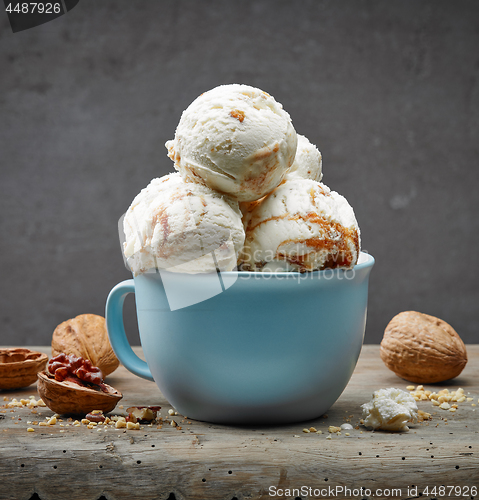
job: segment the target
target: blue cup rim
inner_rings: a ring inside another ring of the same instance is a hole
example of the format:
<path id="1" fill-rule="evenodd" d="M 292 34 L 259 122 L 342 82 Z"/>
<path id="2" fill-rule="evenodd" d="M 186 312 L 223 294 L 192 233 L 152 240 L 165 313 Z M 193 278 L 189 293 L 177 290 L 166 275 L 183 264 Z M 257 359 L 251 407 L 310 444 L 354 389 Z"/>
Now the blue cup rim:
<path id="1" fill-rule="evenodd" d="M 342 268 L 331 268 L 304 273 L 302 273 L 295 271 L 282 271 L 278 272 L 272 271 L 242 271 L 238 270 L 230 271 L 221 271 L 221 275 L 240 276 L 253 276 L 258 277 L 263 276 L 268 277 L 275 276 L 283 278 L 289 277 L 296 278 L 305 274 L 312 277 L 321 277 L 327 273 L 336 272 L 340 272 L 344 273 L 353 271 L 357 271 L 373 267 L 375 260 L 373 256 L 367 252 L 361 251 L 358 261 L 362 257 L 363 261 L 351 268 L 346 269 Z"/>
<path id="2" fill-rule="evenodd" d="M 354 272 L 372 268 L 375 263 L 374 256 L 361 250 L 359 259 L 363 261 L 350 268 L 331 268 L 303 273 L 295 271 L 245 271 L 241 270 L 225 271 L 217 271 L 223 276 L 227 276 L 245 278 L 249 277 L 270 279 L 276 277 L 281 279 L 288 278 L 296 278 L 296 279 L 308 277 L 313 279 L 325 277 L 331 273 L 342 274 Z M 197 276 L 212 275 L 217 273 L 213 272 L 203 274 L 177 273 L 172 273 L 178 276 L 183 275 L 190 277 Z M 160 276 L 158 270 L 150 270 L 149 272 L 138 275 L 133 275 L 134 279 L 144 275 L 153 276 Z M 168 272 L 168 269 L 162 269 L 163 272 Z"/>

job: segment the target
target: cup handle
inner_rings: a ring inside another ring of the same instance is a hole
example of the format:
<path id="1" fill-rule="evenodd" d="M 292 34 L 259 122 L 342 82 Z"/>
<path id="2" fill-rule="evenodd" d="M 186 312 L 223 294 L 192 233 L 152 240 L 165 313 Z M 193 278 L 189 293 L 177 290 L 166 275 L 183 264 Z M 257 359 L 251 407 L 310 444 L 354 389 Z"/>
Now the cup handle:
<path id="1" fill-rule="evenodd" d="M 109 293 L 106 304 L 106 323 L 109 339 L 112 346 L 113 350 L 120 361 L 129 371 L 138 376 L 147 380 L 154 381 L 147 363 L 141 359 L 135 354 L 128 341 L 126 335 L 123 322 L 123 306 L 126 296 L 130 293 L 135 293 L 134 279 L 130 279 L 119 283 Z"/>

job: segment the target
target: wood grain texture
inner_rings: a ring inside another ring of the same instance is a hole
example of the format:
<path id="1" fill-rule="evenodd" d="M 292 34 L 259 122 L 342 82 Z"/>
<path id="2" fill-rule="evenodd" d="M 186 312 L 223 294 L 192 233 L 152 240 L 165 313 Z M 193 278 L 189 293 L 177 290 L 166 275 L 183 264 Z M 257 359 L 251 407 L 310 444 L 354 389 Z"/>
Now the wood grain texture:
<path id="1" fill-rule="evenodd" d="M 196 421 L 184 422 L 181 415 L 170 417 L 180 425 L 180 430 L 166 423 L 160 428 L 144 426 L 141 431 L 124 431 L 120 429 L 90 430 L 85 427 L 35 426 L 35 432 L 27 432 L 27 421 L 41 420 L 54 414 L 47 408 L 39 408 L 35 416 L 26 407 L 0 413 L 0 499 L 28 500 L 34 492 L 43 500 L 96 500 L 103 494 L 108 500 L 133 499 L 167 499 L 172 491 L 178 500 L 230 500 L 307 497 L 291 491 L 288 496 L 269 496 L 269 486 L 283 489 L 347 487 L 351 489 L 368 488 L 374 493 L 377 488 L 401 488 L 402 492 L 397 498 L 408 498 L 407 487 L 414 485 L 421 488 L 444 485 L 479 486 L 479 345 L 467 345 L 469 362 L 460 377 L 450 382 L 425 387 L 433 390 L 462 388 L 475 401 L 460 403 L 456 414 L 436 408 L 428 401 L 418 403 L 419 408 L 432 413 L 432 422 L 413 425 L 408 433 L 371 432 L 362 427 L 328 439 L 328 425 L 340 426 L 352 414 L 351 423 L 356 426 L 361 416 L 360 404 L 369 401 L 373 391 L 383 387 L 407 388 L 408 382 L 398 378 L 384 366 L 379 357 L 379 346 L 365 345 L 349 386 L 324 418 L 285 426 L 239 427 L 215 425 Z M 167 417 L 170 406 L 154 384 L 136 377 L 121 367 L 107 378 L 107 382 L 124 394 L 123 408 L 134 405 L 161 405 L 161 416 Z M 35 385 L 22 390 L 0 392 L 0 405 L 6 404 L 2 397 L 21 399 L 36 393 Z M 312 426 L 324 433 L 302 433 L 303 429 Z M 335 498 L 353 498 L 348 494 L 339 494 Z M 34 348 L 49 354 L 49 348 Z M 392 498 L 387 495 L 378 495 L 374 498 Z M 117 407 L 114 413 L 122 414 L 122 409 Z"/>

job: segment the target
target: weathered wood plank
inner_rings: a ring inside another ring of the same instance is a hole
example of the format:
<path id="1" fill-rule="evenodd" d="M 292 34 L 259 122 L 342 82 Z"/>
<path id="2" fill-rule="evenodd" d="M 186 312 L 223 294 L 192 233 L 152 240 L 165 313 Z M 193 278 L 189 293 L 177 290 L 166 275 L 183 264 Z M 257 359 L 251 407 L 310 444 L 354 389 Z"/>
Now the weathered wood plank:
<path id="1" fill-rule="evenodd" d="M 362 427 L 328 440 L 328 425 L 341 425 L 351 414 L 351 424 L 358 425 L 361 414 L 360 405 L 368 400 L 375 389 L 392 386 L 404 388 L 409 385 L 386 369 L 379 358 L 378 346 L 364 346 L 356 371 L 344 393 L 328 413 L 328 417 L 294 425 L 267 427 L 231 427 L 192 421 L 189 425 L 181 416 L 173 417 L 181 427 L 181 431 L 166 423 L 160 428 L 144 426 L 141 431 L 105 430 L 90 430 L 85 427 L 35 426 L 35 433 L 26 432 L 29 420 L 42 420 L 53 413 L 47 408 L 39 408 L 34 416 L 26 407 L 0 414 L 0 457 L 0 499 L 28 500 L 35 491 L 42 500 L 96 500 L 102 495 L 109 499 L 166 499 L 172 491 L 178 500 L 284 498 L 269 496 L 269 486 L 285 489 L 346 487 L 350 489 L 402 488 L 402 495 L 394 498 L 407 498 L 407 488 L 413 485 L 423 488 L 444 485 L 479 486 L 479 345 L 468 346 L 469 362 L 462 375 L 451 383 L 432 386 L 433 390 L 462 387 L 474 397 L 474 402 L 461 403 L 456 414 L 437 409 L 428 401 L 419 403 L 420 408 L 433 413 L 432 422 L 414 425 L 409 433 L 396 434 L 368 431 Z M 135 377 L 121 367 L 107 381 L 124 393 L 123 408 L 137 404 L 162 406 L 162 416 L 166 417 L 171 407 L 154 384 Z M 23 390 L 0 393 L 0 406 L 4 397 L 21 399 L 35 393 L 35 386 Z M 320 435 L 301 431 L 311 426 L 324 432 Z M 350 498 L 354 495 L 340 494 L 336 498 Z M 36 348 L 49 354 L 49 348 Z"/>

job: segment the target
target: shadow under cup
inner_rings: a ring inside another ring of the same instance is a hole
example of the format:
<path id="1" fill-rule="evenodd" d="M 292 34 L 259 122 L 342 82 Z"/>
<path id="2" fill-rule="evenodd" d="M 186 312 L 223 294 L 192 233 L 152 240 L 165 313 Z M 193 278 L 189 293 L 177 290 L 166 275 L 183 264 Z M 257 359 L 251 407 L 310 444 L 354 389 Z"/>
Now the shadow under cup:
<path id="1" fill-rule="evenodd" d="M 375 261 L 372 256 L 361 252 L 359 263 L 351 270 L 327 270 L 308 273 L 285 273 L 231 272 L 193 275 L 165 272 L 147 273 L 121 283 L 112 289 L 107 301 L 106 314 L 108 332 L 113 349 L 124 366 L 137 375 L 155 381 L 166 398 L 179 413 L 194 419 L 218 423 L 285 423 L 311 419 L 320 416 L 332 406 L 347 385 L 357 362 L 363 341 L 366 321 L 369 275 Z M 125 295 L 135 292 L 140 339 L 147 362 L 140 360 L 133 352 L 126 338 L 123 325 L 122 311 Z"/>

